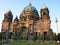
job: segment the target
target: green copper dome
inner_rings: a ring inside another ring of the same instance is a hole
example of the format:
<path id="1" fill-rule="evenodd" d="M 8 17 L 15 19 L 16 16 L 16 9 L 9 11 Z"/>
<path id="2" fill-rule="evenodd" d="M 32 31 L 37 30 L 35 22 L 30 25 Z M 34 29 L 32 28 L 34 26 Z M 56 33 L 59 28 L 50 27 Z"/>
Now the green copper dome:
<path id="1" fill-rule="evenodd" d="M 30 4 L 24 8 L 24 11 L 36 12 L 38 12 L 36 8 Z"/>
<path id="2" fill-rule="evenodd" d="M 37 9 L 33 6 L 30 3 L 29 5 L 25 7 L 21 14 L 20 17 L 23 17 L 24 16 L 24 17 L 28 17 L 28 19 L 32 19 L 32 20 L 39 20 L 39 15 Z M 29 15 L 29 16 L 28 16 Z M 27 18 L 26 19 L 27 19 Z"/>

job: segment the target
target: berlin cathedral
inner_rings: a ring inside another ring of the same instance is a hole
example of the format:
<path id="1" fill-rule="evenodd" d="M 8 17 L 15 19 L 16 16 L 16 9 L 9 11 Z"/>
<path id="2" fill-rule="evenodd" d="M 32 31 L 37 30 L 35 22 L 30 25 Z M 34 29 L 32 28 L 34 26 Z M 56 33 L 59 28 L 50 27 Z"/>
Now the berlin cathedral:
<path id="1" fill-rule="evenodd" d="M 32 34 L 36 34 L 37 37 L 39 34 L 39 37 L 41 33 L 42 34 L 45 36 L 47 34 L 49 34 L 49 36 L 52 35 L 53 31 L 52 33 L 51 24 L 51 22 L 49 14 L 49 9 L 45 6 L 43 6 L 40 10 L 40 16 L 38 13 L 37 9 L 33 6 L 32 5 L 31 3 L 23 9 L 21 14 L 20 15 L 18 19 L 17 15 L 13 21 L 13 15 L 11 11 L 9 11 L 5 13 L 4 14 L 4 18 L 2 22 L 2 27 L 1 32 L 6 33 L 8 32 L 11 36 L 15 31 L 18 35 L 20 35 L 24 36 L 28 35 L 28 33 Z"/>

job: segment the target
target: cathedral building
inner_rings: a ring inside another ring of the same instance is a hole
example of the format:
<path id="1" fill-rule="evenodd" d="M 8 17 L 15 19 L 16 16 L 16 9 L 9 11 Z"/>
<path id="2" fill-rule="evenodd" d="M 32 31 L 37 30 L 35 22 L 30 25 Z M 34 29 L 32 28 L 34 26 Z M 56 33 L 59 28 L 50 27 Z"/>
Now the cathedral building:
<path id="1" fill-rule="evenodd" d="M 37 35 L 37 36 L 41 34 L 43 34 L 45 36 L 47 34 L 51 35 L 52 33 L 51 26 L 51 22 L 49 14 L 49 9 L 45 6 L 43 6 L 40 10 L 40 17 L 37 10 L 34 6 L 31 5 L 33 4 L 29 4 L 29 5 L 25 7 L 19 17 L 19 19 L 18 19 L 17 15 L 13 21 L 13 15 L 11 11 L 6 12 L 4 15 L 4 19 L 2 23 L 2 30 L 0 30 L 4 33 L 8 33 L 7 32 L 10 34 L 13 34 L 15 32 L 19 34 L 24 36 L 27 35 L 29 34 L 27 33 L 32 34 L 33 34 L 33 33 Z"/>

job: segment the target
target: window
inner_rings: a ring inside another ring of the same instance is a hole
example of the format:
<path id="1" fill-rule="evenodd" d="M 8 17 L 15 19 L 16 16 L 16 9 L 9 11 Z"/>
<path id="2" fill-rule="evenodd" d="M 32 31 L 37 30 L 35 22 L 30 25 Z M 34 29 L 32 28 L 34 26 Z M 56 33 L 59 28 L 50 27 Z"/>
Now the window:
<path id="1" fill-rule="evenodd" d="M 43 15 L 46 15 L 46 12 L 43 12 Z"/>

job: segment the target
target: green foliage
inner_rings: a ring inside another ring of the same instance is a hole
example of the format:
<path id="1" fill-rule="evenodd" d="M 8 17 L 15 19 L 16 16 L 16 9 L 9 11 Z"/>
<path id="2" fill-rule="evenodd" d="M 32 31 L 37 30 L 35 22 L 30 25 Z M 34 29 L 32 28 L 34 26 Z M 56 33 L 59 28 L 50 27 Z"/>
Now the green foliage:
<path id="1" fill-rule="evenodd" d="M 44 40 L 44 39 L 45 38 L 45 40 L 51 40 L 50 39 L 50 38 L 48 34 L 47 33 L 44 38 L 44 34 L 43 36 L 43 34 L 41 34 L 38 36 L 39 40 Z M 37 37 L 35 33 L 33 36 L 34 41 L 35 40 L 37 40 Z"/>
<path id="2" fill-rule="evenodd" d="M 6 33 L 2 33 L 2 39 L 5 40 L 6 40 Z"/>
<path id="3" fill-rule="evenodd" d="M 28 38 L 28 37 L 23 35 L 21 36 L 22 35 L 17 35 L 14 33 L 12 37 L 13 40 L 27 40 Z"/>
<path id="4" fill-rule="evenodd" d="M 49 40 L 50 38 L 50 37 L 47 33 L 46 35 L 46 40 Z"/>
<path id="5" fill-rule="evenodd" d="M 27 40 L 29 38 L 26 36 L 18 36 L 18 39 L 21 40 Z"/>
<path id="6" fill-rule="evenodd" d="M 60 40 L 60 32 L 58 35 L 58 40 Z"/>
<path id="7" fill-rule="evenodd" d="M 28 38 L 28 36 L 24 36 L 24 40 L 27 40 Z"/>
<path id="8" fill-rule="evenodd" d="M 55 40 L 55 42 L 58 38 L 58 37 L 54 32 L 53 35 L 53 40 Z"/>
<path id="9" fill-rule="evenodd" d="M 37 40 L 37 37 L 35 33 L 33 35 L 33 40 Z"/>
<path id="10" fill-rule="evenodd" d="M 43 40 L 44 38 L 43 34 L 40 34 L 40 40 Z"/>
<path id="11" fill-rule="evenodd" d="M 14 41 L 10 42 L 6 45 L 29 45 L 29 42 L 25 42 L 21 41 L 20 42 Z M 52 45 L 57 45 L 56 42 L 51 42 L 53 43 L 49 42 L 47 43 L 43 42 L 42 44 L 41 43 L 36 41 L 37 42 L 32 42 L 32 45 Z"/>
<path id="12" fill-rule="evenodd" d="M 18 36 L 18 39 L 21 40 L 24 38 L 22 36 Z"/>
<path id="13" fill-rule="evenodd" d="M 12 35 L 12 39 L 14 40 L 17 40 L 17 37 L 15 33 Z"/>
<path id="14" fill-rule="evenodd" d="M 2 33 L 0 33 L 0 40 L 2 40 Z"/>

